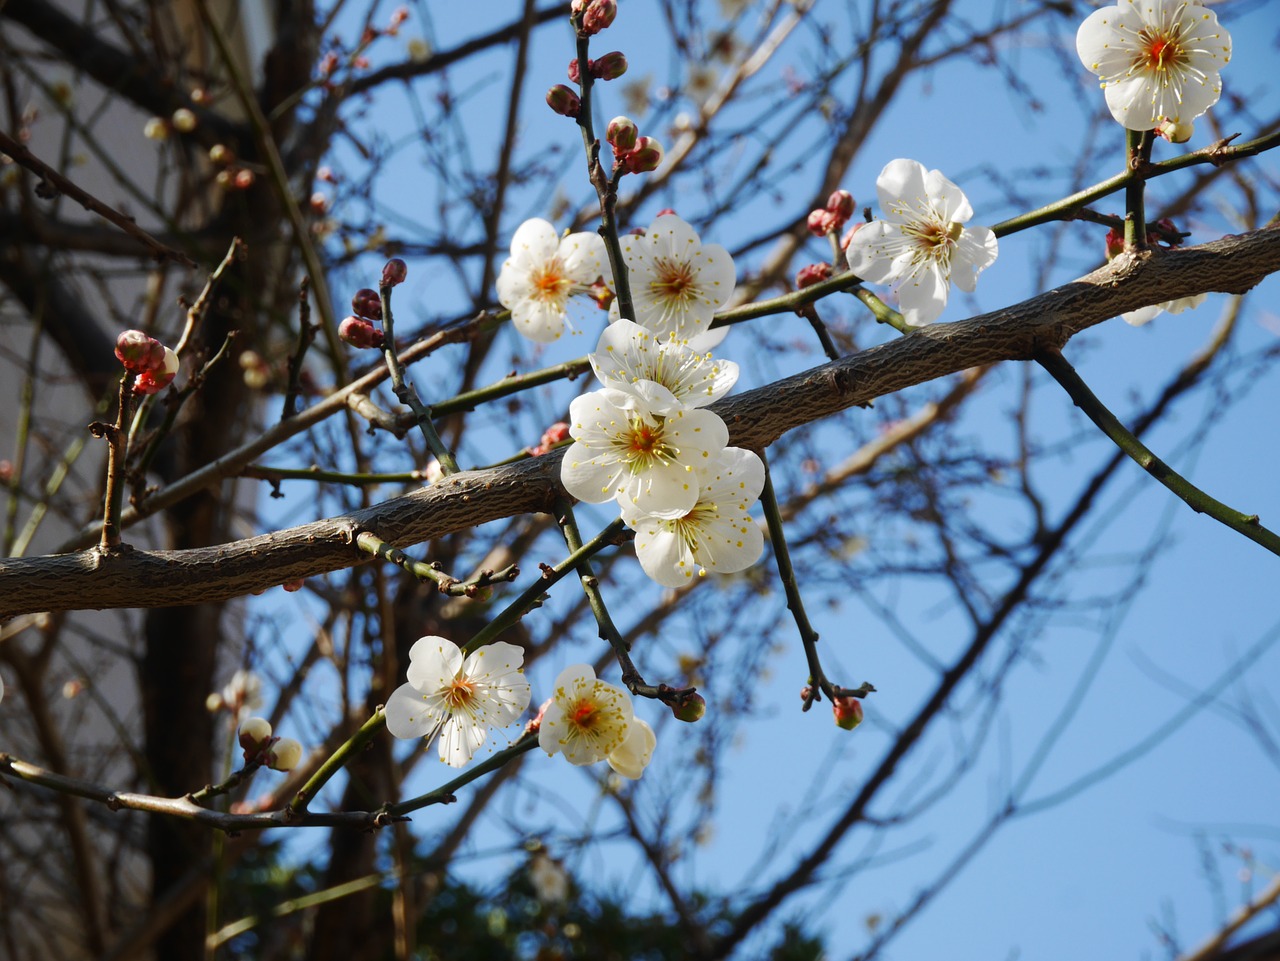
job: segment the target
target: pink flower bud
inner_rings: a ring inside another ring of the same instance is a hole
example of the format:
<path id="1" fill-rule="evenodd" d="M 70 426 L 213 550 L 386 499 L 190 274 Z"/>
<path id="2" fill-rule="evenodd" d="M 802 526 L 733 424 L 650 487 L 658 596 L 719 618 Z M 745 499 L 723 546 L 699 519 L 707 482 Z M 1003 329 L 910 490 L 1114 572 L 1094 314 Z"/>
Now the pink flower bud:
<path id="1" fill-rule="evenodd" d="M 603 55 L 600 59 L 589 61 L 589 69 L 592 76 L 597 79 L 604 81 L 614 80 L 622 76 L 627 72 L 628 65 L 625 55 L 619 51 L 614 51 Z"/>
<path id="2" fill-rule="evenodd" d="M 860 699 L 852 696 L 836 698 L 833 707 L 833 714 L 836 725 L 845 730 L 854 730 L 863 720 L 863 707 Z"/>
<path id="3" fill-rule="evenodd" d="M 344 319 L 339 326 L 339 336 L 344 342 L 361 349 L 377 348 L 383 345 L 383 333 L 368 321 L 362 318 L 352 316 Z"/>
<path id="4" fill-rule="evenodd" d="M 840 224 L 837 216 L 828 210 L 822 209 L 815 209 L 808 215 L 807 222 L 808 231 L 816 236 L 823 237 L 832 232 L 839 229 Z"/>
<path id="5" fill-rule="evenodd" d="M 676 216 L 677 212 L 672 208 L 665 208 L 657 212 L 656 217 L 668 216 L 669 215 Z"/>
<path id="6" fill-rule="evenodd" d="M 179 359 L 176 353 L 167 347 L 163 347 L 163 360 L 160 367 L 142 371 L 134 382 L 133 389 L 135 393 L 146 395 L 152 395 L 162 390 L 172 382 L 179 368 Z"/>
<path id="7" fill-rule="evenodd" d="M 540 456 L 550 451 L 555 445 L 569 437 L 569 425 L 565 422 L 557 422 L 545 430 L 538 445 L 530 450 L 531 456 Z"/>
<path id="8" fill-rule="evenodd" d="M 582 18 L 583 32 L 588 36 L 596 34 L 610 26 L 616 17 L 617 13 L 617 5 L 616 0 L 591 0 L 584 9 Z"/>
<path id="9" fill-rule="evenodd" d="M 1122 230 L 1112 229 L 1106 234 L 1105 245 L 1106 260 L 1110 261 L 1123 252 L 1125 247 L 1124 234 Z"/>
<path id="10" fill-rule="evenodd" d="M 847 250 L 853 237 L 858 230 L 865 225 L 865 221 L 855 221 L 844 234 L 841 240 L 841 250 Z"/>
<path id="11" fill-rule="evenodd" d="M 700 694 L 694 693 L 676 703 L 670 704 L 674 717 L 678 720 L 690 723 L 698 722 L 706 713 L 706 701 Z"/>
<path id="12" fill-rule="evenodd" d="M 126 370 L 137 372 L 157 369 L 163 365 L 165 358 L 163 344 L 139 330 L 126 330 L 118 336 L 115 354 Z"/>
<path id="13" fill-rule="evenodd" d="M 624 154 L 635 148 L 638 136 L 638 129 L 635 123 L 626 116 L 617 116 L 609 123 L 606 133 L 606 139 L 613 148 L 616 154 Z"/>
<path id="14" fill-rule="evenodd" d="M 244 169 L 240 169 L 234 173 L 234 185 L 237 189 L 246 190 L 254 185 L 256 177 L 252 170 Z"/>
<path id="15" fill-rule="evenodd" d="M 662 146 L 657 140 L 649 137 L 639 137 L 634 148 L 630 151 L 623 155 L 622 162 L 624 169 L 631 173 L 641 173 L 654 171 L 661 164 L 664 153 Z"/>
<path id="16" fill-rule="evenodd" d="M 404 261 L 398 258 L 393 258 L 384 265 L 381 280 L 381 286 L 386 287 L 399 285 L 407 278 L 407 267 Z"/>
<path id="17" fill-rule="evenodd" d="M 578 116 L 581 105 L 578 95 L 570 88 L 563 84 L 557 84 L 549 89 L 546 96 L 546 102 L 555 113 L 572 118 Z"/>
<path id="18" fill-rule="evenodd" d="M 578 58 L 574 57 L 569 63 L 567 71 L 568 78 L 572 84 L 579 84 L 581 80 L 581 76 Z M 588 66 L 590 70 L 591 61 L 589 59 Z"/>
<path id="19" fill-rule="evenodd" d="M 380 296 L 377 291 L 368 288 L 364 288 L 357 291 L 352 298 L 353 313 L 360 317 L 375 320 L 382 320 L 382 312 Z"/>
<path id="20" fill-rule="evenodd" d="M 287 592 L 296 592 L 304 586 L 305 581 L 304 577 L 287 581 L 282 584 L 283 589 Z"/>
<path id="21" fill-rule="evenodd" d="M 837 216 L 840 220 L 842 225 L 852 217 L 855 211 L 855 200 L 852 194 L 842 189 L 838 189 L 831 194 L 826 205 L 826 209 Z"/>
<path id="22" fill-rule="evenodd" d="M 259 717 L 250 717 L 243 722 L 239 728 L 238 741 L 244 752 L 247 760 L 267 746 L 272 736 L 272 727 L 266 719 Z"/>
<path id="23" fill-rule="evenodd" d="M 823 262 L 807 265 L 798 272 L 796 279 L 796 289 L 802 289 L 828 279 L 832 276 L 832 269 L 830 264 Z"/>

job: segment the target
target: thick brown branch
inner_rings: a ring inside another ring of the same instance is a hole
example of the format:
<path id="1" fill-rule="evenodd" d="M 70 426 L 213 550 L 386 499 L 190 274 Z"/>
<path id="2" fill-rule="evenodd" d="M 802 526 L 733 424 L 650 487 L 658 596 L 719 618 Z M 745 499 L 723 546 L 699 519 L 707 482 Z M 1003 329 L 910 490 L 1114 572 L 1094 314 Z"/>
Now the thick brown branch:
<path id="1" fill-rule="evenodd" d="M 1060 347 L 1075 334 L 1127 310 L 1204 291 L 1243 293 L 1280 268 L 1280 228 L 1269 228 L 1178 251 L 1151 250 L 1121 258 L 1087 276 L 1013 306 L 961 322 L 931 326 L 903 338 L 721 402 L 714 409 L 724 417 L 735 445 L 762 449 L 787 431 L 897 391 L 966 369 L 1007 360 L 1029 360 L 1040 347 Z M 103 557 L 94 551 L 0 562 L 0 617 L 41 610 L 158 606 L 215 601 L 367 561 L 353 541 L 365 529 L 396 547 L 405 547 L 517 513 L 547 510 L 558 493 L 559 453 L 498 468 L 457 474 L 440 483 L 355 513 L 220 546 L 179 551 L 135 551 L 123 556 Z"/>

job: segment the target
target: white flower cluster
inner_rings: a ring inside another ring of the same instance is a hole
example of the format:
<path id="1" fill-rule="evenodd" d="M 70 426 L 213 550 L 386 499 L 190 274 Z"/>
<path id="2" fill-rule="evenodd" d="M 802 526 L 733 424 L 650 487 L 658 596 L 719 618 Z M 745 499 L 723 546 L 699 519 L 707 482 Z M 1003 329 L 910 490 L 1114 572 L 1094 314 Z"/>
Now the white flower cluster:
<path id="1" fill-rule="evenodd" d="M 562 461 L 561 480 L 569 494 L 588 503 L 618 502 L 624 521 L 637 532 L 636 550 L 644 572 L 663 586 L 678 587 L 708 570 L 735 573 L 753 564 L 763 550 L 763 537 L 748 512 L 763 488 L 764 470 L 760 458 L 751 451 L 728 447 L 728 430 L 719 416 L 704 408 L 729 392 L 738 377 L 738 365 L 705 354 L 705 346 L 724 336 L 709 329 L 714 312 L 728 301 L 734 286 L 733 262 L 722 246 L 702 244 L 690 226 L 674 214 L 660 216 L 642 237 L 628 237 L 622 247 L 629 269 L 638 323 L 620 317 L 604 331 L 590 362 L 604 389 L 580 395 L 570 406 L 569 434 L 573 441 Z"/>
<path id="2" fill-rule="evenodd" d="M 522 672 L 523 650 L 500 640 L 467 655 L 453 642 L 440 636 L 424 636 L 411 647 L 407 681 L 390 695 L 384 709 L 387 729 L 397 738 L 439 737 L 439 759 L 453 767 L 464 767 L 488 740 L 490 729 L 509 726 L 529 707 L 531 689 Z M 554 697 L 541 709 L 538 722 L 539 744 L 550 756 L 561 752 L 575 766 L 606 760 L 616 773 L 631 779 L 639 778 L 650 760 L 657 741 L 651 726 L 635 716 L 628 692 L 597 679 L 590 665 L 576 665 L 565 668 L 556 681 Z"/>

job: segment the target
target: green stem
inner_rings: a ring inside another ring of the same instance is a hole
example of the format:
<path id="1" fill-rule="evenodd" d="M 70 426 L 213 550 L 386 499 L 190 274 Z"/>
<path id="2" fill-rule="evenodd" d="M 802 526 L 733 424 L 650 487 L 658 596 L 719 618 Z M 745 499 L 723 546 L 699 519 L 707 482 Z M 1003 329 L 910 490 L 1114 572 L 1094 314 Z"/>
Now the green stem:
<path id="1" fill-rule="evenodd" d="M 356 537 L 356 545 L 363 551 L 400 567 L 419 580 L 429 580 L 435 584 L 440 593 L 452 596 L 475 597 L 480 590 L 494 583 L 513 580 L 519 573 L 518 567 L 510 565 L 499 571 L 485 570 L 466 580 L 458 580 L 432 564 L 415 560 L 394 546 L 382 540 L 372 533 L 365 530 Z"/>
<path id="2" fill-rule="evenodd" d="M 453 456 L 439 436 L 432 421 L 432 410 L 422 403 L 412 385 L 405 379 L 404 368 L 398 357 L 394 333 L 394 322 L 391 306 L 392 284 L 380 284 L 379 291 L 381 303 L 385 359 L 395 395 L 399 401 L 410 408 L 428 446 L 439 462 L 445 475 L 457 473 L 459 468 Z"/>
<path id="3" fill-rule="evenodd" d="M 806 712 L 820 697 L 819 690 L 834 702 L 839 697 L 864 697 L 876 689 L 866 681 L 857 689 L 847 689 L 833 685 L 827 678 L 822 668 L 816 646 L 819 636 L 808 619 L 785 537 L 783 518 L 777 499 L 765 453 L 761 450 L 760 456 L 765 468 L 765 480 L 760 499 L 763 509 L 780 578 L 783 585 L 788 607 L 796 623 L 808 666 L 810 680 L 802 708 Z"/>
<path id="4" fill-rule="evenodd" d="M 325 784 L 345 766 L 349 759 L 368 745 L 376 734 L 385 727 L 386 721 L 384 713 L 380 708 L 362 725 L 358 731 L 334 752 L 306 782 L 289 804 L 288 811 L 295 816 L 306 813 L 307 806 Z"/>
<path id="5" fill-rule="evenodd" d="M 1126 215 L 1125 220 L 1125 249 L 1131 251 L 1147 247 L 1147 234 L 1145 204 L 1145 179 L 1150 163 L 1150 157 L 1154 136 L 1151 131 L 1136 131 L 1126 130 L 1126 159 L 1128 168 L 1134 175 L 1125 186 Z"/>
<path id="6" fill-rule="evenodd" d="M 393 817 L 401 816 L 431 805 L 453 803 L 456 799 L 456 790 L 502 767 L 511 760 L 530 751 L 538 745 L 538 735 L 529 731 L 509 747 L 499 751 L 472 767 L 462 774 L 431 792 L 384 807 L 383 812 Z"/>
<path id="7" fill-rule="evenodd" d="M 360 486 L 387 483 L 403 483 L 426 480 L 426 472 L 419 470 L 396 473 L 348 473 L 323 470 L 316 467 L 301 469 L 280 468 L 258 464 L 251 464 L 242 469 L 239 476 L 277 483 L 284 480 L 305 480 L 309 481 L 338 483 Z"/>
<path id="8" fill-rule="evenodd" d="M 1154 454 L 1110 412 L 1092 392 L 1059 350 L 1046 350 L 1038 352 L 1035 359 L 1069 394 L 1076 405 L 1126 454 L 1158 481 L 1184 501 L 1196 512 L 1205 514 L 1262 546 L 1280 557 L 1280 536 L 1261 525 L 1257 515 L 1247 515 L 1223 504 L 1193 485 Z"/>

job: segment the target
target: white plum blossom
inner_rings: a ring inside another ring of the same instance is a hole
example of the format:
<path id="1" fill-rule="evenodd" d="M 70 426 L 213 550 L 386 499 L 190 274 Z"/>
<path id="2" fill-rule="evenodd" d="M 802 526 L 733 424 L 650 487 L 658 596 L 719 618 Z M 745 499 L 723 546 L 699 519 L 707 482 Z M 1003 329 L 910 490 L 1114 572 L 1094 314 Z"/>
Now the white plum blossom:
<path id="1" fill-rule="evenodd" d="M 639 511 L 661 517 L 681 517 L 695 507 L 699 492 L 697 467 L 706 464 L 728 444 L 728 431 L 722 420 L 710 411 L 686 407 L 665 386 L 643 379 L 626 391 L 608 387 L 576 397 L 570 405 L 570 435 L 574 440 L 561 462 L 561 481 L 571 496 L 589 503 L 603 503 L 613 499 Z"/>
<path id="2" fill-rule="evenodd" d="M 570 883 L 568 874 L 560 864 L 543 852 L 534 853 L 529 868 L 530 881 L 539 900 L 545 903 L 561 903 L 567 900 L 570 892 Z"/>
<path id="3" fill-rule="evenodd" d="M 656 745 L 656 736 L 651 726 L 646 722 L 638 718 L 633 718 L 630 732 L 624 741 L 607 756 L 606 760 L 613 771 L 623 777 L 632 780 L 639 779 L 650 761 Z"/>
<path id="4" fill-rule="evenodd" d="M 1196 308 L 1207 299 L 1207 292 L 1126 312 L 1121 315 L 1125 322 L 1135 327 L 1145 325 L 1161 313 L 1166 312 L 1179 314 L 1187 310 Z"/>
<path id="5" fill-rule="evenodd" d="M 739 366 L 731 361 L 714 360 L 710 354 L 698 352 L 671 335 L 662 336 L 628 320 L 620 319 L 607 327 L 602 334 L 596 351 L 588 357 L 597 378 L 606 386 L 629 392 L 641 381 L 650 381 L 665 387 L 679 401 L 689 407 L 701 407 L 714 402 L 729 392 L 739 376 Z"/>
<path id="6" fill-rule="evenodd" d="M 441 636 L 424 636 L 411 647 L 407 683 L 394 690 L 384 707 L 388 731 L 398 738 L 428 737 L 440 732 L 439 757 L 454 768 L 464 766 L 487 740 L 489 728 L 504 727 L 515 721 L 530 703 L 530 686 L 522 674 L 523 650 L 507 642 L 494 642 L 465 657 L 457 645 Z"/>
<path id="7" fill-rule="evenodd" d="M 691 226 L 675 214 L 666 214 L 656 218 L 643 235 L 627 235 L 620 238 L 623 257 L 629 272 L 629 282 L 636 314 L 634 321 L 661 336 L 673 334 L 680 340 L 694 340 L 695 349 L 706 350 L 723 340 L 727 329 L 708 330 L 715 312 L 730 300 L 736 283 L 735 266 L 726 249 L 720 244 L 703 244 Z"/>
<path id="8" fill-rule="evenodd" d="M 549 222 L 532 218 L 521 225 L 512 238 L 511 255 L 503 264 L 496 285 L 499 302 L 511 311 L 513 324 L 521 334 L 537 342 L 551 342 L 561 337 L 567 318 L 567 305 L 571 296 L 584 292 L 606 272 L 607 256 L 602 239 L 595 233 L 575 233 L 561 238 Z"/>
<path id="9" fill-rule="evenodd" d="M 755 563 L 763 552 L 763 535 L 748 511 L 759 498 L 764 482 L 764 466 L 757 454 L 749 450 L 728 447 L 699 472 L 699 494 L 695 506 L 681 517 L 663 518 L 647 515 L 620 501 L 622 519 L 636 531 L 635 546 L 638 558 L 646 574 L 665 587 L 680 587 L 709 570 L 722 573 L 740 572 Z"/>
<path id="10" fill-rule="evenodd" d="M 917 161 L 897 158 L 886 165 L 875 182 L 883 219 L 866 224 L 854 233 L 847 250 L 848 263 L 855 274 L 866 282 L 894 284 L 905 320 L 914 327 L 934 322 L 947 304 L 951 282 L 969 293 L 975 289 L 978 274 L 996 260 L 999 245 L 992 230 L 983 226 L 962 226 L 973 217 L 973 209 L 961 189 L 937 170 L 928 170 Z"/>
<path id="11" fill-rule="evenodd" d="M 628 740 L 635 722 L 632 703 L 628 692 L 596 678 L 593 667 L 583 664 L 566 667 L 556 679 L 554 695 L 545 707 L 538 734 L 540 747 L 550 756 L 561 752 L 571 764 L 582 766 L 606 759 Z"/>
<path id="12" fill-rule="evenodd" d="M 1108 107 L 1114 119 L 1128 129 L 1140 131 L 1156 128 L 1165 120 L 1178 124 L 1187 124 L 1216 104 L 1222 91 L 1219 72 L 1231 58 L 1231 36 L 1219 24 L 1215 13 L 1194 0 L 1122 0 L 1116 5 L 1095 10 L 1081 25 L 1076 38 L 1077 53 L 1087 69 L 1099 77 Z"/>

